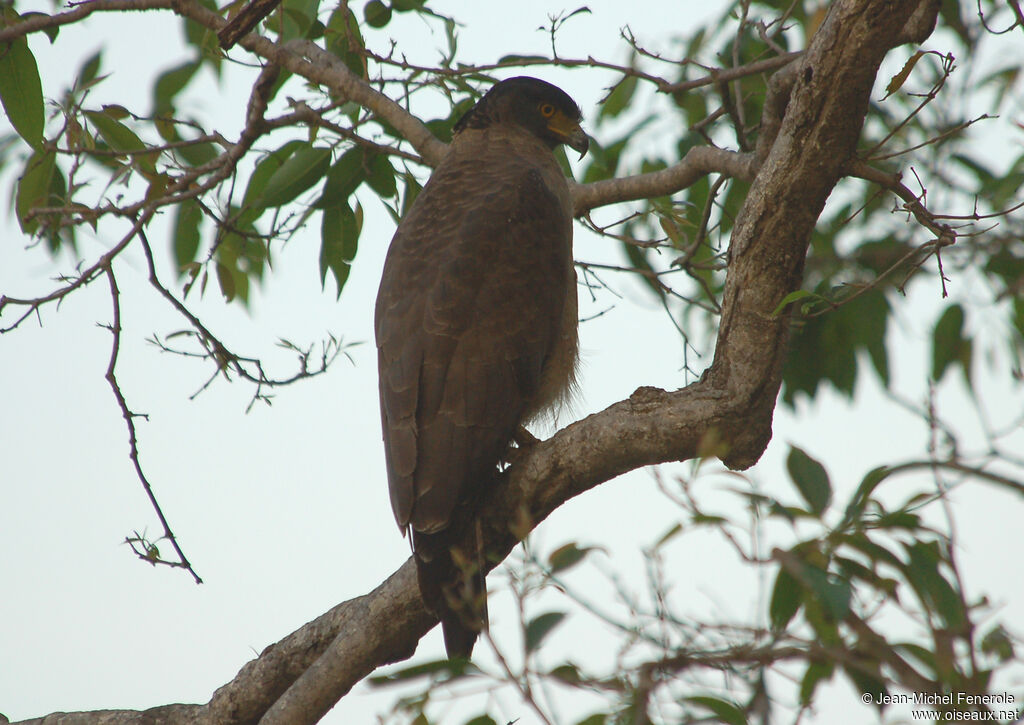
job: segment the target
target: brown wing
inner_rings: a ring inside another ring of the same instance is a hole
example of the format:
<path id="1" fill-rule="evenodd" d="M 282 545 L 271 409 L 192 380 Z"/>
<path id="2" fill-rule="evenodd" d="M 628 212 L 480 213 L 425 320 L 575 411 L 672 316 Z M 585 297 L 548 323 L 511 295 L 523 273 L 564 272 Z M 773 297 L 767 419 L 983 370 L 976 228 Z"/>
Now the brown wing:
<path id="1" fill-rule="evenodd" d="M 452 154 L 440 165 L 397 230 L 389 250 L 377 300 L 375 320 L 383 429 L 391 499 L 398 526 L 428 533 L 446 528 L 456 504 L 489 479 L 540 386 L 543 370 L 561 336 L 571 274 L 571 221 L 564 194 L 558 195 L 545 180 L 545 174 L 526 156 L 518 158 L 506 151 L 498 157 Z"/>

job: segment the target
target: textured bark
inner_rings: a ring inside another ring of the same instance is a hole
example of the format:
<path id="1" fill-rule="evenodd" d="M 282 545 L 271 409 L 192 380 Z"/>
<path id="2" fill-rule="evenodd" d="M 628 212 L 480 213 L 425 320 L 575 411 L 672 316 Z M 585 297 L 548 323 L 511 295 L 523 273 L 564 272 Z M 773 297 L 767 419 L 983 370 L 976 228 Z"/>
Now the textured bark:
<path id="1" fill-rule="evenodd" d="M 640 387 L 631 397 L 564 429 L 549 439 L 519 453 L 483 506 L 481 516 L 483 535 L 492 566 L 501 561 L 528 531 L 568 499 L 622 473 L 647 465 L 717 454 L 729 467 L 745 468 L 757 461 L 768 442 L 786 348 L 788 320 L 771 314 L 782 298 L 800 285 L 808 240 L 827 198 L 855 151 L 879 64 L 890 48 L 909 39 L 924 40 L 935 23 L 935 0 L 841 0 L 834 5 L 795 69 L 790 67 L 773 104 L 782 122 L 771 127 L 772 143 L 759 146 L 756 158 L 762 160 L 733 231 L 722 318 L 713 363 L 701 381 L 675 392 Z M 420 638 L 436 623 L 420 600 L 411 559 L 373 592 L 340 605 L 268 648 L 204 705 L 172 705 L 144 712 L 113 711 L 53 715 L 25 722 L 68 725 L 83 723 L 254 723 L 306 723 L 316 721 L 376 666 L 411 656 Z M 605 182 L 602 188 L 582 186 L 575 191 L 577 211 L 645 190 L 636 179 Z M 280 54 L 270 43 L 250 34 L 240 43 L 268 57 Z M 737 174 L 753 171 L 756 156 L 737 156 Z M 419 137 L 417 147 L 429 158 L 439 151 L 431 141 Z M 717 154 L 709 151 L 694 155 L 694 163 L 711 163 Z M 661 195 L 668 171 L 645 191 Z M 307 76 L 306 61 L 288 60 L 282 59 Z M 693 174 L 677 169 L 675 183 L 685 183 Z M 352 86 L 352 98 L 362 100 L 363 89 Z"/>

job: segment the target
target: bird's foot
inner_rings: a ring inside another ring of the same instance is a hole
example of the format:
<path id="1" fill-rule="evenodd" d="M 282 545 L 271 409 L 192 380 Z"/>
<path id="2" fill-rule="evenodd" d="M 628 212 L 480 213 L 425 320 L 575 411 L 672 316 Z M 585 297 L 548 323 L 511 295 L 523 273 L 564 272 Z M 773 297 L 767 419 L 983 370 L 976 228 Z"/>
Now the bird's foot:
<path id="1" fill-rule="evenodd" d="M 534 436 L 523 426 L 519 426 L 513 435 L 513 440 L 519 449 L 528 449 L 540 443 L 540 439 Z"/>
<path id="2" fill-rule="evenodd" d="M 534 436 L 522 426 L 519 426 L 512 436 L 512 441 L 516 446 L 509 445 L 502 459 L 503 469 L 516 464 L 521 457 L 530 449 L 541 441 Z"/>

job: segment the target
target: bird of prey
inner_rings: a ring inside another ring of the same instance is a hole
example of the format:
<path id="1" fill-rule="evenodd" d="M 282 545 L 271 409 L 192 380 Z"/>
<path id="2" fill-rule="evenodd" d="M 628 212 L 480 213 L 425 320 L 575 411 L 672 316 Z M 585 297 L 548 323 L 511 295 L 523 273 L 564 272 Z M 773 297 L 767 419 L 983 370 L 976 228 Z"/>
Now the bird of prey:
<path id="1" fill-rule="evenodd" d="M 391 504 L 400 530 L 410 533 L 424 602 L 441 620 L 448 657 L 468 657 L 486 620 L 485 570 L 476 554 L 453 552 L 449 544 L 473 525 L 479 493 L 492 481 L 521 425 L 558 404 L 573 385 L 577 354 L 577 296 L 572 254 L 572 208 L 568 184 L 553 151 L 562 143 L 584 154 L 590 141 L 580 126 L 580 109 L 564 91 L 537 78 L 517 77 L 497 83 L 455 124 L 453 142 L 396 230 L 387 255 L 375 309 L 381 412 Z"/>

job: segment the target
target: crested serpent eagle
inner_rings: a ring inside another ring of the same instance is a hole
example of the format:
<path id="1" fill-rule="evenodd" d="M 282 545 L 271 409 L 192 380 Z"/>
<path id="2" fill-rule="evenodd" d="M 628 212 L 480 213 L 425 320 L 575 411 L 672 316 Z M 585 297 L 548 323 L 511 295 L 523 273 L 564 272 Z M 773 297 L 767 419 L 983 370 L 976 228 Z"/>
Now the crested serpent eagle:
<path id="1" fill-rule="evenodd" d="M 375 322 L 382 424 L 391 503 L 399 528 L 410 533 L 424 602 L 441 619 L 448 656 L 468 657 L 479 632 L 486 624 L 486 595 L 481 552 L 453 552 L 450 545 L 473 524 L 480 491 L 493 481 L 520 425 L 562 401 L 572 384 L 577 356 L 577 295 L 572 253 L 572 208 L 568 184 L 553 151 L 562 143 L 584 154 L 590 142 L 580 126 L 580 109 L 564 91 L 536 78 L 518 77 L 497 83 L 455 124 L 453 142 L 398 227 L 389 247 L 376 303 Z"/>

